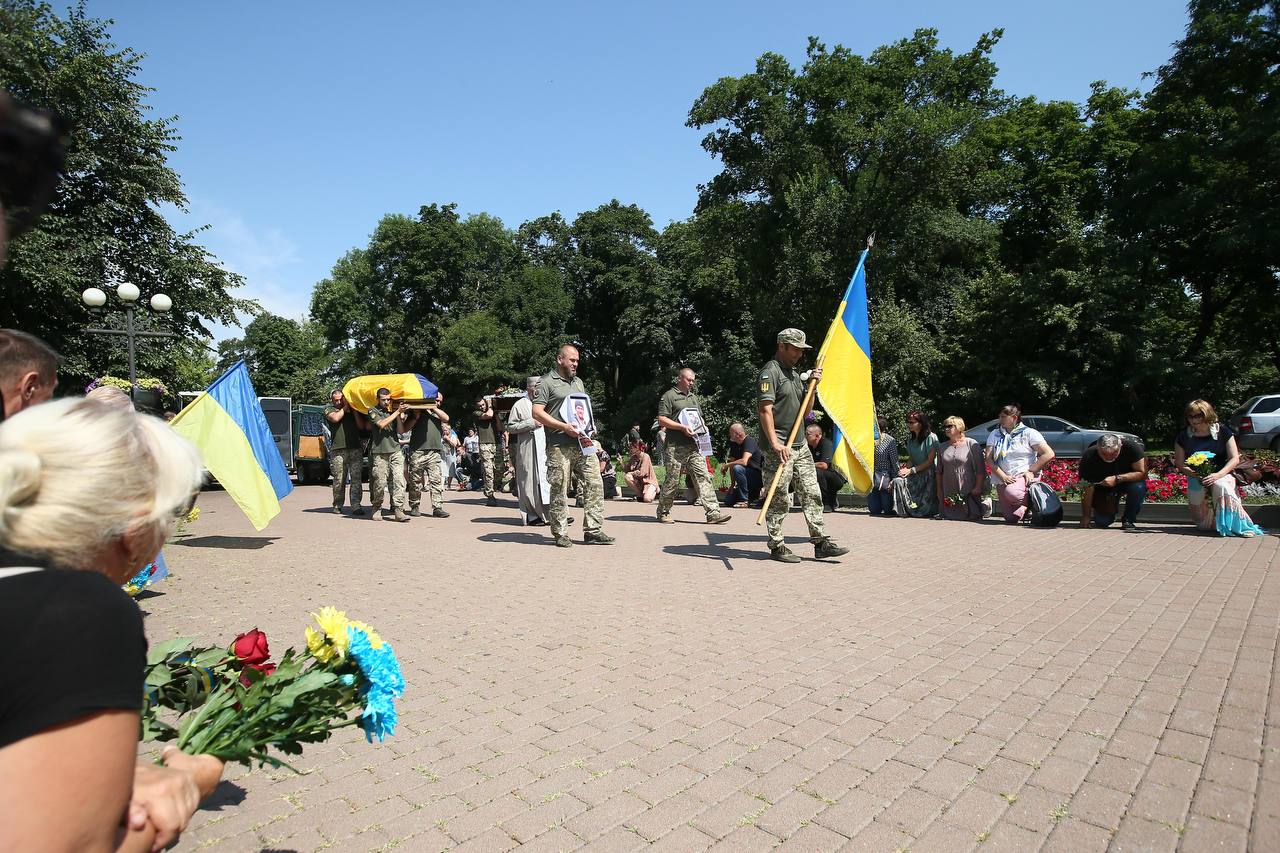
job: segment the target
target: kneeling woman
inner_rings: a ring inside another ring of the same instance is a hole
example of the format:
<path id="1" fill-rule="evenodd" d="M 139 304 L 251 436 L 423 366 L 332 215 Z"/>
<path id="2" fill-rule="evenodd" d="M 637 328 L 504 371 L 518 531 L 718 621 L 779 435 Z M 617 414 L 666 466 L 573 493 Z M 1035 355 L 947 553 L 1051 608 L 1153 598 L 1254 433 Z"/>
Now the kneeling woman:
<path id="1" fill-rule="evenodd" d="M 76 850 L 148 849 L 168 845 L 182 831 L 201 798 L 217 784 L 223 764 L 209 756 L 186 756 L 170 746 L 163 767 L 138 761 L 139 713 L 142 703 L 146 643 L 140 611 L 119 586 L 156 555 L 180 516 L 189 509 L 202 478 L 199 453 L 160 420 L 88 399 L 65 399 L 29 408 L 0 425 L 0 621 L 6 632 L 6 658 L 18 665 L 8 667 L 0 694 L 0 850 Z"/>
<path id="2" fill-rule="evenodd" d="M 943 519 L 980 521 L 990 510 L 984 502 L 987 474 L 982 449 L 978 442 L 965 434 L 966 423 L 957 416 L 952 416 L 943 421 L 943 432 L 948 441 L 943 446 L 938 467 L 937 494 Z"/>
<path id="3" fill-rule="evenodd" d="M 1187 428 L 1179 432 L 1175 438 L 1174 466 L 1188 476 L 1188 498 L 1192 521 L 1201 530 L 1215 530 L 1221 536 L 1241 536 L 1248 537 L 1264 534 L 1264 530 L 1253 522 L 1244 509 L 1237 494 L 1236 480 L 1231 473 L 1240 462 L 1239 451 L 1231 427 L 1219 422 L 1215 409 L 1205 400 L 1194 400 L 1185 409 Z M 1199 452 L 1213 453 L 1211 460 L 1216 470 L 1203 477 L 1186 464 L 1186 459 Z"/>
<path id="4" fill-rule="evenodd" d="M 909 434 L 906 445 L 910 465 L 900 466 L 897 478 L 893 479 L 894 510 L 898 516 L 928 518 L 937 514 L 935 465 L 938 453 L 938 441 L 932 432 L 929 418 L 921 410 L 908 413 L 907 420 Z"/>
<path id="5" fill-rule="evenodd" d="M 1012 403 L 1000 409 L 998 426 L 988 435 L 986 457 L 994 479 L 1002 514 L 1006 522 L 1015 523 L 1021 521 L 1026 512 L 1028 487 L 1037 479 L 1039 472 L 1055 458 L 1055 454 L 1039 432 L 1021 422 L 1021 407 Z"/>

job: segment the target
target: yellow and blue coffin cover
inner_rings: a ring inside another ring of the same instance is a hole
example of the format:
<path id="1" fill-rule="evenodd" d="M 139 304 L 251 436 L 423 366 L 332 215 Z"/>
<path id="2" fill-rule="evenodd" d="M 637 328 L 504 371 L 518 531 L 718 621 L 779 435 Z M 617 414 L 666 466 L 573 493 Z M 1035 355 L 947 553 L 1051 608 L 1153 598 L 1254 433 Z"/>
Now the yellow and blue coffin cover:
<path id="1" fill-rule="evenodd" d="M 367 375 L 355 377 L 347 382 L 342 389 L 345 398 L 354 409 L 363 413 L 377 405 L 376 393 L 379 388 L 387 388 L 394 400 L 407 400 L 434 399 L 438 393 L 438 387 L 423 375 L 411 373 L 400 374 Z"/>

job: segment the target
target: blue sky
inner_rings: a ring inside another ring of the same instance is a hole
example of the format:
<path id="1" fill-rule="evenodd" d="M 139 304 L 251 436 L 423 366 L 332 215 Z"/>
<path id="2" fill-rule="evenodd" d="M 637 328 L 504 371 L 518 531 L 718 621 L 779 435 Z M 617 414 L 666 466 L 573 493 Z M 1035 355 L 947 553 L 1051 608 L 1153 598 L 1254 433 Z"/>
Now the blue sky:
<path id="1" fill-rule="evenodd" d="M 809 35 L 865 54 L 920 27 L 936 27 L 944 46 L 967 51 L 982 32 L 1001 26 L 1006 34 L 994 53 L 1004 91 L 1046 99 L 1084 100 L 1092 80 L 1145 89 L 1142 75 L 1167 60 L 1187 21 L 1185 4 L 1171 0 L 1046 2 L 808 2 L 490 3 L 183 2 L 87 0 L 90 16 L 114 19 L 114 41 L 146 54 L 138 81 L 155 89 L 149 101 L 159 115 L 177 115 L 181 142 L 171 161 L 187 187 L 189 213 L 170 213 L 177 227 L 212 226 L 200 239 L 222 262 L 248 279 L 242 294 L 285 316 L 304 317 L 312 287 L 348 249 L 363 245 L 380 217 L 389 212 L 415 213 L 422 204 L 456 202 L 462 213 L 490 212 L 511 226 L 558 209 L 568 218 L 615 198 L 646 208 L 658 227 L 690 215 L 699 185 L 717 172 L 717 164 L 699 147 L 702 132 L 683 126 L 693 100 L 716 78 L 749 73 L 761 52 L 778 52 L 799 66 Z"/>

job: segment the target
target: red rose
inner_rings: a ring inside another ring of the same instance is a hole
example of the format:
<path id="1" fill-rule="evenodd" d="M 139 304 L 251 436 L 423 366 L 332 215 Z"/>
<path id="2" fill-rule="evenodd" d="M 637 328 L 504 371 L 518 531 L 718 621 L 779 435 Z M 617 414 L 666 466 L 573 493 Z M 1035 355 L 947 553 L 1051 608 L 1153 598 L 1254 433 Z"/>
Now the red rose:
<path id="1" fill-rule="evenodd" d="M 247 664 L 246 668 L 256 670 L 263 674 L 264 678 L 272 674 L 276 668 L 276 664 L 268 662 L 259 664 Z M 240 683 L 246 688 L 251 687 L 249 677 L 243 671 L 239 678 Z"/>
<path id="2" fill-rule="evenodd" d="M 238 635 L 233 642 L 231 649 L 238 661 L 243 665 L 261 669 L 260 665 L 266 663 L 270 656 L 267 635 L 256 628 L 248 632 Z"/>

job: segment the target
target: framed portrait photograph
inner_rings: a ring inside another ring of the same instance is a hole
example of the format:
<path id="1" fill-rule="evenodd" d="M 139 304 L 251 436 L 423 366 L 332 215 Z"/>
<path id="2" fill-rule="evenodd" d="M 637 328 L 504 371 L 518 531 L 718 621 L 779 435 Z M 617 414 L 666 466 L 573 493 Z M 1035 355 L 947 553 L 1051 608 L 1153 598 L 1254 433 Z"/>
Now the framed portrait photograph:
<path id="1" fill-rule="evenodd" d="M 712 455 L 712 450 L 710 434 L 698 408 L 688 407 L 681 410 L 678 414 L 678 421 L 690 429 L 697 444 L 701 455 L 706 456 Z"/>
<path id="2" fill-rule="evenodd" d="M 596 451 L 591 438 L 596 433 L 593 411 L 589 396 L 584 393 L 575 393 L 566 398 L 560 409 L 560 420 L 574 425 L 579 433 L 579 443 L 584 455 L 594 455 Z"/>

